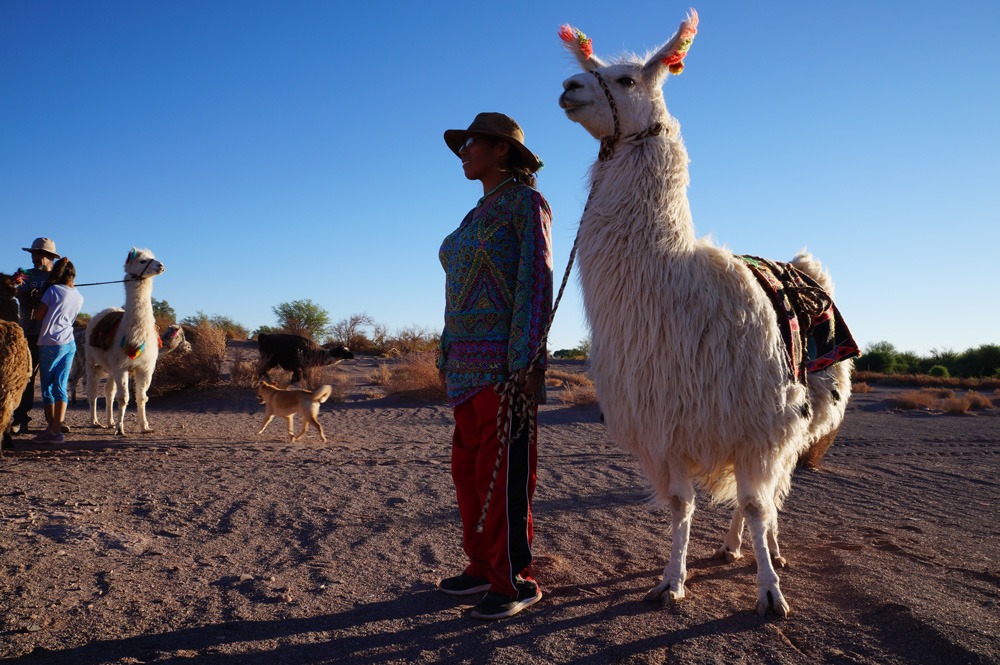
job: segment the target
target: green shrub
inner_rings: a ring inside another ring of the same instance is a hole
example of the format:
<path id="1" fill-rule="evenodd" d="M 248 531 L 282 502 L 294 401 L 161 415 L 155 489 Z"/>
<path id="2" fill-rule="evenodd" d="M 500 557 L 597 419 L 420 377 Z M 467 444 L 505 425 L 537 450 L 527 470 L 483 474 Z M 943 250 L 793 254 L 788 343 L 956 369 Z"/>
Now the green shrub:
<path id="1" fill-rule="evenodd" d="M 948 368 L 942 365 L 935 365 L 930 367 L 927 373 L 931 376 L 935 377 L 946 378 L 950 377 L 950 373 Z"/>

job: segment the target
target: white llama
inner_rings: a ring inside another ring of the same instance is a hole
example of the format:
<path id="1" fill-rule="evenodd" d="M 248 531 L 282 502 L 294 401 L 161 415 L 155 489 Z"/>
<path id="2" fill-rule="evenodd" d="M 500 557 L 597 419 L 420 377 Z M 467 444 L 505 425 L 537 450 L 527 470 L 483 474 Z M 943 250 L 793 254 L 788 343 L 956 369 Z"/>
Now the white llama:
<path id="1" fill-rule="evenodd" d="M 559 102 L 568 117 L 601 141 L 600 155 L 591 172 L 591 196 L 580 224 L 578 258 L 585 306 L 592 333 L 591 365 L 610 438 L 637 457 L 658 498 L 672 508 L 673 546 L 660 583 L 645 595 L 647 600 L 679 601 L 685 596 L 686 562 L 696 485 L 708 490 L 713 499 L 736 505 L 730 532 L 717 554 L 738 559 L 744 519 L 748 523 L 757 562 L 758 612 L 786 615 L 791 611 L 780 590 L 775 565 L 784 566 L 777 544 L 777 511 L 789 491 L 795 462 L 814 440 L 832 435 L 841 422 L 849 393 L 849 362 L 809 375 L 807 385 L 795 378 L 796 366 L 786 350 L 775 310 L 745 261 L 705 239 L 696 239 L 687 197 L 688 159 L 677 121 L 668 114 L 661 89 L 669 72 L 678 73 L 698 26 L 693 10 L 676 35 L 648 59 L 629 56 L 608 64 L 593 56 L 590 40 L 580 31 L 565 25 L 559 35 L 586 72 L 567 79 Z M 829 291 L 833 284 L 812 257 L 802 254 L 792 262 Z"/>
<path id="2" fill-rule="evenodd" d="M 126 301 L 122 318 L 108 346 L 100 340 L 102 330 L 101 321 L 112 312 L 123 311 L 117 308 L 109 308 L 94 316 L 87 326 L 86 340 L 87 344 L 86 385 L 92 424 L 99 427 L 109 426 L 115 422 L 113 406 L 116 395 L 119 408 L 119 416 L 115 434 L 124 435 L 125 412 L 129 397 L 128 382 L 130 374 L 134 379 L 137 408 L 141 432 L 152 432 L 145 413 L 147 393 L 158 356 L 158 337 L 155 325 L 151 299 L 153 278 L 164 271 L 164 267 L 148 249 L 137 249 L 133 247 L 124 264 Z M 97 389 L 102 371 L 110 375 L 105 387 L 106 425 L 99 422 L 97 416 Z"/>

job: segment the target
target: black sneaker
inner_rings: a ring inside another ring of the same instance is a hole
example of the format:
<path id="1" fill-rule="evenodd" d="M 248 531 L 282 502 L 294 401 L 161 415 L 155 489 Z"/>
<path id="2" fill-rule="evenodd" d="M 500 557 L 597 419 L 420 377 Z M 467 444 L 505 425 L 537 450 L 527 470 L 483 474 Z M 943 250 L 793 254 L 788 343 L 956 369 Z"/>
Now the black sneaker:
<path id="1" fill-rule="evenodd" d="M 525 580 L 517 582 L 518 596 L 513 598 L 493 592 L 487 593 L 481 602 L 474 607 L 471 613 L 471 617 L 483 620 L 490 620 L 510 617 L 541 600 L 542 594 L 536 583 L 532 581 Z"/>
<path id="2" fill-rule="evenodd" d="M 440 580 L 437 586 L 439 590 L 447 594 L 460 596 L 473 595 L 489 591 L 491 585 L 488 580 L 472 577 L 463 572 L 460 575 Z"/>
<path id="3" fill-rule="evenodd" d="M 72 432 L 70 426 L 66 425 L 65 423 L 61 423 L 61 432 L 64 434 Z"/>

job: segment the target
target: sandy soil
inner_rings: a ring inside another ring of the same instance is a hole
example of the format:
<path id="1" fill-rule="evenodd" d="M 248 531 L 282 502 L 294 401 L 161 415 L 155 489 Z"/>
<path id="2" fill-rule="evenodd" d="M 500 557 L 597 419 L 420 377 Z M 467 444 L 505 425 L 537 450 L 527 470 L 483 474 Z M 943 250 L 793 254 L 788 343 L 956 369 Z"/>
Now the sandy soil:
<path id="1" fill-rule="evenodd" d="M 731 565 L 709 559 L 728 525 L 728 510 L 700 504 L 692 533 L 687 601 L 673 608 L 641 601 L 661 575 L 670 540 L 668 513 L 646 506 L 647 488 L 633 461 L 608 441 L 595 409 L 562 406 L 557 391 L 542 409 L 535 570 L 546 597 L 542 602 L 510 620 L 485 624 L 467 616 L 472 604 L 434 591 L 437 578 L 457 573 L 464 565 L 449 469 L 450 411 L 442 405 L 375 397 L 365 378 L 380 361 L 362 358 L 347 364 L 353 386 L 347 402 L 324 405 L 321 417 L 331 441 L 324 445 L 313 434 L 295 445 L 282 441 L 279 422 L 258 438 L 262 410 L 248 390 L 222 389 L 154 398 L 148 408 L 156 433 L 120 439 L 85 427 L 84 407 L 73 408 L 67 421 L 75 427 L 66 445 L 35 445 L 20 437 L 0 464 L 0 663 L 354 663 L 393 662 L 560 663 L 984 663 L 1000 661 L 1000 627 L 997 507 L 1000 503 L 1000 409 L 961 417 L 891 411 L 885 389 L 854 397 L 843 429 L 821 472 L 798 472 L 782 521 L 783 552 L 790 562 L 781 583 L 794 614 L 786 620 L 756 616 L 753 553 Z"/>

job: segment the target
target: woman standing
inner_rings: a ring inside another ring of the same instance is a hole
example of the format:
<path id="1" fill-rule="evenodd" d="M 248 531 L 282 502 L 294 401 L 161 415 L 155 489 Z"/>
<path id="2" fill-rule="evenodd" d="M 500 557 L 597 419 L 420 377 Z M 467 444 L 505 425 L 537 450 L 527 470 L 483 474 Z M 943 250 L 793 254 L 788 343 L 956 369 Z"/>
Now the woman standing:
<path id="1" fill-rule="evenodd" d="M 48 427 L 33 438 L 35 442 L 63 443 L 62 423 L 65 417 L 68 399 L 67 392 L 68 376 L 76 350 L 73 332 L 73 323 L 82 308 L 83 297 L 75 287 L 75 266 L 64 256 L 55 263 L 48 280 L 48 286 L 41 299 L 41 303 L 35 313 L 35 319 L 40 321 L 38 342 L 43 404 Z"/>
<path id="2" fill-rule="evenodd" d="M 545 199 L 535 188 L 535 173 L 542 164 L 524 144 L 524 133 L 514 119 L 499 113 L 480 113 L 466 130 L 447 130 L 444 135 L 447 146 L 460 157 L 466 179 L 481 181 L 484 195 L 441 245 L 440 258 L 446 274 L 446 311 L 438 364 L 455 416 L 452 455 L 452 475 L 463 526 L 463 547 L 470 561 L 462 574 L 439 581 L 439 590 L 454 595 L 486 594 L 471 612 L 476 619 L 496 619 L 511 616 L 541 599 L 540 587 L 527 574 L 533 530 L 531 503 L 536 477 L 536 412 L 524 428 L 516 417 L 503 425 L 511 435 L 523 432 L 505 448 L 482 533 L 475 531 L 500 451 L 497 428 L 500 399 L 493 387 L 516 373 L 523 389 L 544 391 L 544 349 L 539 366 L 530 377 L 527 370 L 542 340 L 552 306 L 551 212 Z"/>

